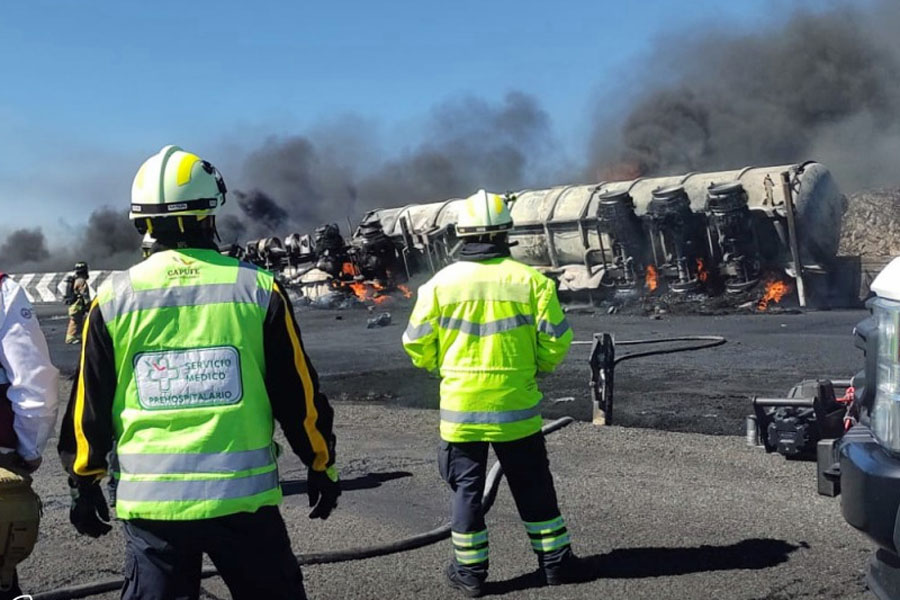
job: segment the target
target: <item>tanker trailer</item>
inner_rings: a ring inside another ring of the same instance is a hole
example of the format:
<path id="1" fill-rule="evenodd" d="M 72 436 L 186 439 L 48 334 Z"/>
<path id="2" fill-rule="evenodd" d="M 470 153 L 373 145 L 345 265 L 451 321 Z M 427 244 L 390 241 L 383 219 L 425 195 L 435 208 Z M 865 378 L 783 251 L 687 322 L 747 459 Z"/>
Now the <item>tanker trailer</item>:
<path id="1" fill-rule="evenodd" d="M 510 208 L 515 225 L 510 235 L 513 257 L 554 277 L 563 291 L 613 290 L 630 282 L 622 266 L 636 262 L 626 255 L 641 255 L 633 249 L 623 254 L 623 241 L 639 235 L 629 217 L 619 218 L 609 208 L 609 201 L 625 193 L 632 199 L 634 213 L 644 224 L 646 259 L 657 268 L 675 265 L 667 274 L 677 291 L 690 291 L 701 274 L 696 259 L 710 261 L 703 266 L 730 291 L 740 291 L 754 285 L 762 270 L 779 270 L 794 277 L 805 272 L 826 272 L 831 268 L 838 250 L 841 222 L 845 201 L 827 168 L 813 161 L 799 164 L 620 181 L 517 192 Z M 386 234 L 408 251 L 427 252 L 430 269 L 440 268 L 439 259 L 448 259 L 454 245 L 453 226 L 462 200 L 455 200 L 372 211 L 365 219 L 380 219 Z M 679 218 L 690 221 L 689 232 L 676 233 L 671 230 L 678 221 L 667 222 L 660 198 L 676 192 Z M 652 239 L 654 214 L 661 238 L 670 237 L 667 255 L 659 245 L 654 256 Z M 444 255 L 433 252 L 433 246 L 439 246 Z M 651 211 L 655 191 L 657 201 Z"/>
<path id="2" fill-rule="evenodd" d="M 519 243 L 512 250 L 514 257 L 556 276 L 562 289 L 575 291 L 595 289 L 609 280 L 607 273 L 615 269 L 614 243 L 599 225 L 602 198 L 611 194 L 626 192 L 633 198 L 635 213 L 647 222 L 650 235 L 654 216 L 659 220 L 665 212 L 660 205 L 660 197 L 675 193 L 683 199 L 677 202 L 683 218 L 687 219 L 686 207 L 707 221 L 706 248 L 681 249 L 682 255 L 693 255 L 693 264 L 685 264 L 680 277 L 670 273 L 678 288 L 691 289 L 689 282 L 697 277 L 697 258 L 709 257 L 711 264 L 704 265 L 735 292 L 754 282 L 761 268 L 780 270 L 796 276 L 794 252 L 802 269 L 822 271 L 829 269 L 837 253 L 844 200 L 830 173 L 822 164 L 809 162 L 804 164 L 772 167 L 749 167 L 739 170 L 602 183 L 588 186 L 570 186 L 521 192 L 511 208 L 515 226 L 511 238 Z M 691 242 L 695 247 L 699 222 L 693 222 L 693 235 L 682 236 L 681 243 Z M 654 261 L 657 270 L 669 262 L 658 249 Z M 792 205 L 795 236 L 790 233 L 788 209 Z"/>

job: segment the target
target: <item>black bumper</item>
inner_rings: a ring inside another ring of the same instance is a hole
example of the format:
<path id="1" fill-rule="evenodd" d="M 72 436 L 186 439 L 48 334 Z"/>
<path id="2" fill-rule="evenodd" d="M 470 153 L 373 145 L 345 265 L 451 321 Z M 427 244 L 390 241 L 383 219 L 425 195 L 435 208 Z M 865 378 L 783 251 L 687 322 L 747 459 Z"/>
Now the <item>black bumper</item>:
<path id="1" fill-rule="evenodd" d="M 900 525 L 897 520 L 900 507 L 900 459 L 889 454 L 881 448 L 868 427 L 858 425 L 847 432 L 840 445 L 840 464 L 842 509 L 845 520 L 851 525 L 862 532 L 880 547 L 871 560 L 868 577 L 870 587 L 880 599 L 900 599 L 900 557 L 897 552 L 900 547 Z"/>
<path id="2" fill-rule="evenodd" d="M 881 600 L 897 600 L 900 596 L 900 556 L 883 549 L 880 549 L 870 557 L 866 581 L 871 591 Z"/>

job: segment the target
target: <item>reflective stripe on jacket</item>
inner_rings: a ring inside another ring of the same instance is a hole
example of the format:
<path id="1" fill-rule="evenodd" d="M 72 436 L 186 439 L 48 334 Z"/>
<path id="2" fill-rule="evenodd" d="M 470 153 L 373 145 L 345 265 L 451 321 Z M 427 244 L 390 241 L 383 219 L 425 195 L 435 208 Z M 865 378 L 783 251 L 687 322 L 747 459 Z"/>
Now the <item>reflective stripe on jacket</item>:
<path id="1" fill-rule="evenodd" d="M 510 441 L 536 433 L 541 427 L 539 404 L 542 396 L 535 381 L 536 371 L 550 372 L 564 359 L 572 339 L 572 333 L 558 300 L 554 282 L 531 268 L 507 257 L 474 262 L 461 261 L 448 266 L 419 288 L 416 303 L 403 339 L 404 348 L 417 367 L 439 372 L 441 379 L 441 437 L 447 441 Z"/>
<path id="2" fill-rule="evenodd" d="M 111 412 L 119 465 L 116 507 L 118 517 L 125 519 L 191 520 L 254 511 L 265 505 L 276 505 L 282 500 L 273 444 L 273 415 L 264 380 L 263 322 L 273 289 L 272 274 L 209 250 L 161 251 L 129 270 L 114 275 L 99 290 L 96 302 L 110 335 L 114 351 L 117 384 Z M 79 444 L 88 444 L 78 432 L 81 419 L 75 414 L 75 438 Z M 78 472 L 89 453 L 81 451 L 74 468 Z"/>

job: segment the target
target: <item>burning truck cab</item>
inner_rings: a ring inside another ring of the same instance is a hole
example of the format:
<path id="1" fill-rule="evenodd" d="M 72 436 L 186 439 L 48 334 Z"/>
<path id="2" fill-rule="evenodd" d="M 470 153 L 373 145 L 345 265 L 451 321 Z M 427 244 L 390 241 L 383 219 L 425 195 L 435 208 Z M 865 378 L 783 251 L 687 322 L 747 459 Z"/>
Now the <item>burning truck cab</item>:
<path id="1" fill-rule="evenodd" d="M 280 283 L 306 301 L 310 301 L 332 294 L 351 296 L 377 304 L 395 291 L 408 298 L 412 294 L 403 284 L 408 280 L 409 274 L 396 244 L 384 234 L 381 224 L 377 220 L 362 223 L 348 244 L 336 224 L 325 224 L 315 229 L 313 234 L 292 233 L 283 240 L 273 237 L 252 241 L 240 253 L 240 257 L 274 272 Z"/>

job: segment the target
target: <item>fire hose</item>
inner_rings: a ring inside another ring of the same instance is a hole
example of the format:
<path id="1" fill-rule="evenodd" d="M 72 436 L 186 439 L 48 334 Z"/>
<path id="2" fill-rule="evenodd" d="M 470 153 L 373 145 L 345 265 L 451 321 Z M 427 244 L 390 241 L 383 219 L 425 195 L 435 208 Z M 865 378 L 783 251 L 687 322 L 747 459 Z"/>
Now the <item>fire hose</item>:
<path id="1" fill-rule="evenodd" d="M 437 528 L 399 540 L 379 545 L 324 552 L 302 553 L 295 555 L 299 565 L 309 565 L 344 562 L 389 555 L 416 549 L 437 543 L 450 537 L 451 525 L 448 523 Z M 123 578 L 110 579 L 56 589 L 31 595 L 34 600 L 66 600 L 82 598 L 122 589 L 124 582 Z M 496 462 L 489 471 L 482 500 L 484 512 L 487 513 L 494 503 L 503 473 L 500 463 Z M 546 435 L 554 432 L 574 422 L 574 418 L 566 416 L 548 423 L 542 427 L 542 432 Z M 214 567 L 205 567 L 200 574 L 203 579 L 214 577 L 219 573 Z"/>
<path id="2" fill-rule="evenodd" d="M 605 425 L 612 424 L 613 413 L 614 367 L 624 361 L 652 356 L 707 349 L 725 344 L 727 340 L 723 336 L 701 335 L 652 339 L 622 340 L 616 341 L 611 333 L 595 333 L 593 341 L 574 341 L 572 345 L 592 345 L 590 364 L 592 374 L 591 385 L 593 400 L 593 421 L 595 425 Z M 642 351 L 616 357 L 615 346 L 621 346 L 676 343 L 677 342 L 700 342 L 695 345 Z"/>

